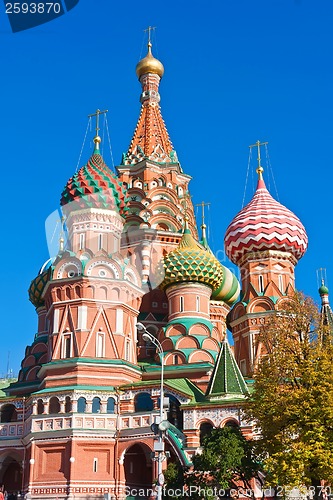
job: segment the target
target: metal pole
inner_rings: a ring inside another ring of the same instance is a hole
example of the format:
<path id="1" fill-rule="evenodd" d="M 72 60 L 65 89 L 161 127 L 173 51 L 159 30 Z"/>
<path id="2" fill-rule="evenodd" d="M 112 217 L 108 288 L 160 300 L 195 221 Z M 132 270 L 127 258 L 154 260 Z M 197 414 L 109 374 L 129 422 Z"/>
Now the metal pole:
<path id="1" fill-rule="evenodd" d="M 144 331 L 145 334 L 156 347 L 160 355 L 161 363 L 160 393 L 160 424 L 163 420 L 164 400 L 164 359 L 163 354 L 164 352 L 161 344 L 158 339 L 153 336 L 145 327 L 142 323 L 138 323 L 136 328 L 140 331 Z M 160 429 L 158 438 L 159 448 L 157 462 L 157 483 L 156 487 L 157 491 L 157 500 L 162 500 L 163 481 L 161 485 L 160 483 L 162 476 L 162 463 L 164 459 L 164 438 L 163 431 Z"/>
<path id="2" fill-rule="evenodd" d="M 159 349 L 161 357 L 161 368 L 160 401 L 160 422 L 164 421 L 163 420 L 164 396 L 164 365 L 163 350 L 160 343 L 156 338 Z M 160 482 L 162 471 L 163 451 L 158 451 L 158 479 L 157 494 L 158 492 L 157 499 L 162 500 L 162 491 L 163 485 L 160 484 Z M 163 441 L 163 433 L 164 432 L 160 431 L 159 436 L 159 441 L 162 445 Z"/>

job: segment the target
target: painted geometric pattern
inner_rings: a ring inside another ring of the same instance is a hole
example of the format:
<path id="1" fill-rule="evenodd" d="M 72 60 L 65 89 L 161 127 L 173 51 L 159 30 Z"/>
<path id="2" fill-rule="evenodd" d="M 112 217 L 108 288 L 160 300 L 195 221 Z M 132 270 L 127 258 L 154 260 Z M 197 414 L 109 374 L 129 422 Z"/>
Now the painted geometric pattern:
<path id="1" fill-rule="evenodd" d="M 98 150 L 95 150 L 93 154 L 85 166 L 84 166 L 69 179 L 62 193 L 61 201 L 61 205 L 65 206 L 70 203 L 67 209 L 99 208 L 103 209 L 116 210 L 122 215 L 127 209 L 127 201 L 126 192 L 122 184 L 106 165 Z"/>
<path id="2" fill-rule="evenodd" d="M 304 254 L 307 248 L 308 240 L 305 229 L 298 217 L 288 209 L 273 198 L 266 188 L 264 181 L 260 178 L 254 196 L 250 202 L 237 214 L 228 227 L 225 236 L 225 247 L 227 255 L 233 263 L 237 263 L 240 258 L 246 253 L 255 251 L 268 250 L 273 250 L 289 252 L 297 259 L 300 259 Z"/>
<path id="3" fill-rule="evenodd" d="M 217 362 L 214 369 L 209 385 L 207 389 L 206 395 L 210 396 L 225 395 L 244 395 L 248 393 L 248 389 L 244 379 L 234 357 L 234 356 L 226 339 L 222 345 Z"/>
<path id="4" fill-rule="evenodd" d="M 188 229 L 185 229 L 182 239 L 176 250 L 169 253 L 164 259 L 163 265 L 164 279 L 161 285 L 162 288 L 166 288 L 169 285 L 179 282 L 200 282 L 211 286 L 213 290 L 218 288 L 223 280 L 224 276 L 223 267 L 213 254 L 205 249 L 198 243 L 194 239 Z"/>
<path id="5" fill-rule="evenodd" d="M 42 296 L 43 291 L 47 283 L 51 277 L 51 267 L 45 271 L 37 276 L 31 283 L 28 291 L 29 299 L 36 308 L 44 304 L 44 300 Z"/>
<path id="6" fill-rule="evenodd" d="M 172 144 L 163 119 L 161 113 L 159 103 L 146 101 L 142 105 L 138 122 L 131 142 L 127 154 L 124 155 L 123 164 L 135 164 L 145 158 L 162 163 L 177 161 L 178 160 L 172 157 L 174 153 Z"/>

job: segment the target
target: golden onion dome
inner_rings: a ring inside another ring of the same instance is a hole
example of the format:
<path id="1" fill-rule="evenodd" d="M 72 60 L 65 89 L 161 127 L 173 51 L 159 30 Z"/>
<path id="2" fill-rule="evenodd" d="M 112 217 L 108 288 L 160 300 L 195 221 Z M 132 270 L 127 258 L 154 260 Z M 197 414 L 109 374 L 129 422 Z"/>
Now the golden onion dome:
<path id="1" fill-rule="evenodd" d="M 139 80 L 143 74 L 152 73 L 159 75 L 161 79 L 164 72 L 164 67 L 162 63 L 152 55 L 152 49 L 151 51 L 152 45 L 150 41 L 148 44 L 148 53 L 144 58 L 139 61 L 136 67 L 136 73 Z"/>

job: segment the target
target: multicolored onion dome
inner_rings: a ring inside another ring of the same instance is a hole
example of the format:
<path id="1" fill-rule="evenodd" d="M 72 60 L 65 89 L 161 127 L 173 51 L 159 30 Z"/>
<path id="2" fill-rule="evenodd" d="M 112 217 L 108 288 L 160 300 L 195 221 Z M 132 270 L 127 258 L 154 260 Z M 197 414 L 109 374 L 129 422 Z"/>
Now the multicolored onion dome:
<path id="1" fill-rule="evenodd" d="M 240 292 L 240 285 L 236 277 L 229 269 L 222 265 L 224 272 L 224 277 L 219 287 L 213 292 L 212 296 L 212 300 L 222 300 L 230 305 L 236 301 L 239 296 Z"/>
<path id="2" fill-rule="evenodd" d="M 40 306 L 44 305 L 44 300 L 42 297 L 43 292 L 46 285 L 51 278 L 52 270 L 50 266 L 49 268 L 43 271 L 39 274 L 37 276 L 31 283 L 29 289 L 28 288 L 29 299 L 36 308 L 40 307 Z"/>
<path id="3" fill-rule="evenodd" d="M 296 215 L 273 198 L 268 191 L 263 180 L 260 172 L 257 188 L 253 198 L 234 218 L 227 229 L 225 237 L 225 248 L 227 255 L 232 262 L 236 264 L 246 253 L 258 251 L 273 250 L 287 252 L 291 253 L 298 261 L 303 256 L 307 248 L 308 238 L 304 227 Z"/>
<path id="4" fill-rule="evenodd" d="M 114 210 L 118 211 L 122 216 L 127 210 L 127 205 L 128 201 L 123 183 L 118 180 L 116 176 L 105 163 L 99 151 L 99 144 L 101 140 L 98 136 L 94 138 L 95 145 L 95 149 L 93 154 L 85 165 L 69 179 L 62 193 L 61 202 L 62 206 L 69 211 L 78 210 L 86 208 L 96 208 Z"/>
<path id="5" fill-rule="evenodd" d="M 213 297 L 217 300 L 223 300 L 228 303 L 235 300 L 238 296 L 239 292 L 239 286 L 237 280 L 216 258 L 211 251 L 205 248 L 193 238 L 189 229 L 188 230 L 187 222 L 179 245 L 176 250 L 172 251 L 165 256 L 162 264 L 164 273 L 164 278 L 160 286 L 163 290 L 174 284 L 178 283 L 191 282 L 202 283 L 211 287 L 213 291 Z"/>

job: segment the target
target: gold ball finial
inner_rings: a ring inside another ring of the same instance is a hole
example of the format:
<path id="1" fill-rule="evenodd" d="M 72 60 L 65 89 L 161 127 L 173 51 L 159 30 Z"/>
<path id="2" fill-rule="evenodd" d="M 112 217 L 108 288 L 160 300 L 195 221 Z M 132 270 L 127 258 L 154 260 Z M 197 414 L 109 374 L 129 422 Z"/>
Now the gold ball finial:
<path id="1" fill-rule="evenodd" d="M 262 179 L 263 177 L 262 175 L 264 170 L 262 166 L 260 164 L 256 170 L 257 173 L 259 177 L 259 179 Z"/>
<path id="2" fill-rule="evenodd" d="M 98 136 L 95 136 L 93 140 L 96 145 L 98 143 L 99 145 L 102 141 L 101 137 L 97 135 Z"/>
<path id="3" fill-rule="evenodd" d="M 152 55 L 152 44 L 149 40 L 148 45 L 148 52 L 146 56 L 137 63 L 136 69 L 136 73 L 139 80 L 140 80 L 141 76 L 148 73 L 152 73 L 157 74 L 161 79 L 164 73 L 164 67 L 162 63 Z"/>

